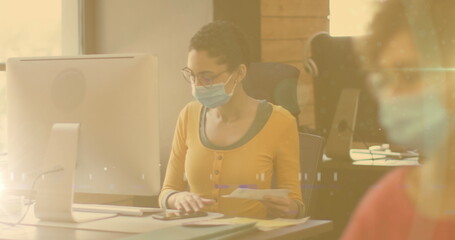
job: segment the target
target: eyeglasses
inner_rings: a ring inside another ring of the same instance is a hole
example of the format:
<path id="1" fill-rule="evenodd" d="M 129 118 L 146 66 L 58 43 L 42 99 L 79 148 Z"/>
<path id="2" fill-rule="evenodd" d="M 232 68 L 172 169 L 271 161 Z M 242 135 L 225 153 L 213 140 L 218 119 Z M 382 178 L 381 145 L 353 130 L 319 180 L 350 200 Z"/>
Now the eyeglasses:
<path id="1" fill-rule="evenodd" d="M 192 70 L 187 67 L 186 67 L 181 70 L 181 71 L 185 80 L 191 84 L 196 84 L 197 80 L 203 87 L 210 88 L 213 84 L 216 79 L 217 78 L 222 74 L 226 72 L 228 72 L 228 70 L 223 71 L 217 74 L 214 74 L 210 72 L 205 72 L 195 75 Z"/>

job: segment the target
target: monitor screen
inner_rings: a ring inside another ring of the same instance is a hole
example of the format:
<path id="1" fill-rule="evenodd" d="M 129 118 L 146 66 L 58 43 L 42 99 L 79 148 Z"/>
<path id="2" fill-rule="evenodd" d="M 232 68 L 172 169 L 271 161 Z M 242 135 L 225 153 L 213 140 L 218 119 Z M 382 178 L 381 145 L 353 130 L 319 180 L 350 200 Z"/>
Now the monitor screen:
<path id="1" fill-rule="evenodd" d="M 358 57 L 354 50 L 353 42 L 351 37 L 332 37 L 327 34 L 320 34 L 312 40 L 311 47 L 311 57 L 317 66 L 319 74 L 314 79 L 314 89 L 315 111 L 316 128 L 320 131 L 323 136 L 327 137 L 336 111 L 341 93 L 345 89 L 360 89 L 357 113 L 354 132 L 354 140 L 359 142 L 380 143 L 386 142 L 386 134 L 379 123 L 378 116 L 378 105 L 366 84 L 366 75 L 359 62 Z"/>
<path id="2" fill-rule="evenodd" d="M 74 191 L 86 193 L 133 195 L 156 195 L 160 188 L 160 177 L 159 144 L 157 59 L 152 55 L 91 55 L 68 57 L 28 58 L 12 58 L 7 61 L 7 100 L 8 136 L 7 147 L 10 172 L 6 183 L 15 188 L 30 189 L 32 180 L 43 170 L 43 160 L 53 125 L 57 123 L 80 123 L 78 150 Z"/>

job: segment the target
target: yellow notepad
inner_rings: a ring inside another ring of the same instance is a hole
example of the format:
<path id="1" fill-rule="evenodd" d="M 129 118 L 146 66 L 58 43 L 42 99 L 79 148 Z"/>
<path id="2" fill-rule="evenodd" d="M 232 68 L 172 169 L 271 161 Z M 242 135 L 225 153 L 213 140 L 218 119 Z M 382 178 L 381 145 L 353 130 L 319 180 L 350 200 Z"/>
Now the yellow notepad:
<path id="1" fill-rule="evenodd" d="M 310 218 L 308 217 L 300 219 L 289 219 L 279 218 L 268 220 L 250 218 L 240 217 L 232 217 L 234 218 L 212 219 L 206 220 L 189 223 L 196 225 L 228 225 L 237 224 L 256 223 L 256 227 L 260 230 L 265 231 L 269 231 L 278 228 L 296 225 L 299 224 L 304 223 Z"/>

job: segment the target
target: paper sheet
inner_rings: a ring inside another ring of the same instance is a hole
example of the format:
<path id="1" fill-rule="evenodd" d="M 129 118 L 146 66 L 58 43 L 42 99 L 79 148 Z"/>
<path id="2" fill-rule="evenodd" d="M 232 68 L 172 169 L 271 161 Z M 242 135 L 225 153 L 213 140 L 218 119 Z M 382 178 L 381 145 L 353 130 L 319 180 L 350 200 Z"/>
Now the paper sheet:
<path id="1" fill-rule="evenodd" d="M 263 200 L 264 195 L 269 195 L 273 196 L 282 197 L 288 196 L 290 192 L 290 190 L 286 189 L 254 189 L 238 188 L 232 192 L 232 193 L 228 195 L 224 195 L 221 197 L 239 198 L 248 199 L 259 200 Z"/>

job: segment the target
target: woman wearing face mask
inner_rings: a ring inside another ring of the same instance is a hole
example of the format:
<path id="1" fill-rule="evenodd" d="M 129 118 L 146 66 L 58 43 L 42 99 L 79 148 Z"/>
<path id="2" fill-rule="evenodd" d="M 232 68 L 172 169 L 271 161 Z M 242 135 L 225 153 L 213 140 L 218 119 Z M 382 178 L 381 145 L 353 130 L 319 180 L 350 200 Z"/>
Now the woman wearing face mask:
<path id="1" fill-rule="evenodd" d="M 304 207 L 301 197 L 299 178 L 299 157 L 298 134 L 295 118 L 286 110 L 262 100 L 253 99 L 245 93 L 242 83 L 246 75 L 249 61 L 247 43 L 241 32 L 234 26 L 225 22 L 214 22 L 205 26 L 194 35 L 190 43 L 187 66 L 182 70 L 184 78 L 191 84 L 192 93 L 197 101 L 191 102 L 181 111 L 176 127 L 171 154 L 163 187 L 159 197 L 160 207 L 178 209 L 184 211 L 198 211 L 202 209 L 206 211 L 218 212 L 231 216 L 244 216 L 261 218 L 270 217 L 283 217 L 290 218 L 303 217 Z M 221 197 L 240 187 L 261 189 L 280 188 L 291 190 L 288 197 L 266 196 L 262 201 L 228 198 Z"/>
<path id="2" fill-rule="evenodd" d="M 454 138 L 455 54 L 455 2 L 442 0 L 411 1 L 401 0 L 386 0 L 373 21 L 370 35 L 362 52 L 368 61 L 369 68 L 376 69 L 371 79 L 372 86 L 377 95 L 380 108 L 380 119 L 389 136 L 391 142 L 419 149 L 427 158 L 421 167 L 405 167 L 394 170 L 369 191 L 359 205 L 342 239 L 351 240 L 385 239 L 389 240 L 418 239 L 455 239 L 455 163 Z"/>

